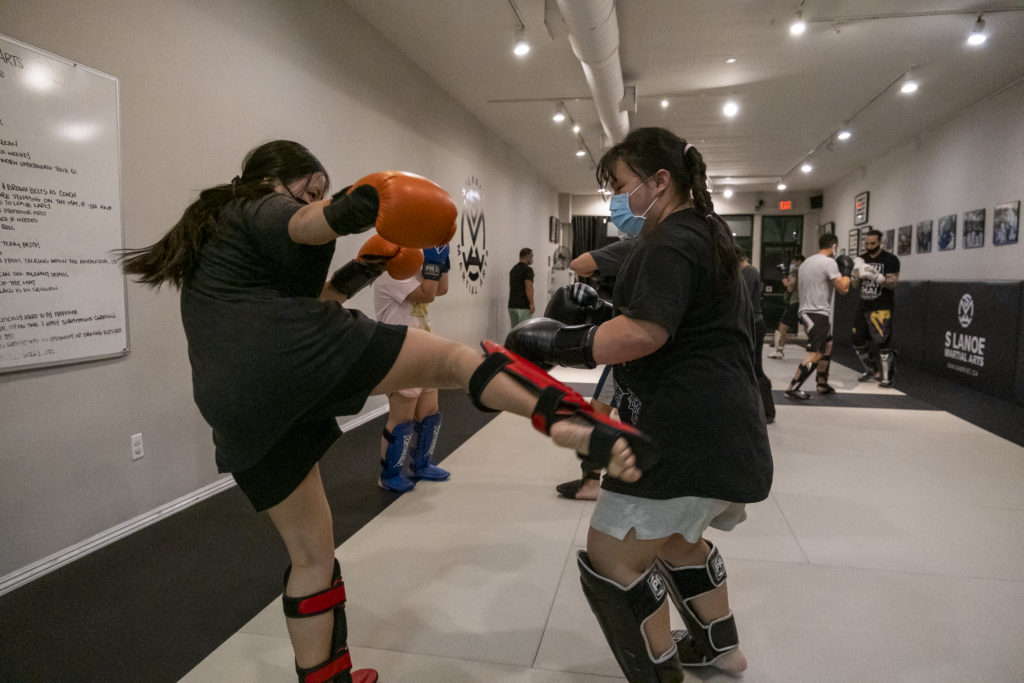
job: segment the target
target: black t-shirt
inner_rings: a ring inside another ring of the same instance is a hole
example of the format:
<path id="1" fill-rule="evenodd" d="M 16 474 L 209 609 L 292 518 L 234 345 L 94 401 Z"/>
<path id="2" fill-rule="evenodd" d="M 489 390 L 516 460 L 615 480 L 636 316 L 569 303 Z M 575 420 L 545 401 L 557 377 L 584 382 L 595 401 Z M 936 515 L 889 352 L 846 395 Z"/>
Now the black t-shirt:
<path id="1" fill-rule="evenodd" d="M 738 502 L 756 502 L 768 497 L 774 467 L 752 362 L 752 314 L 745 287 L 737 276 L 729 290 L 723 292 L 712 269 L 713 252 L 709 223 L 694 210 L 689 209 L 671 215 L 651 233 L 643 235 L 620 269 L 612 301 L 619 314 L 659 324 L 671 334 L 667 343 L 651 355 L 615 366 L 616 403 L 623 420 L 638 427 L 657 442 L 660 460 L 633 485 L 607 476 L 602 487 L 625 494 L 657 500 L 683 496 L 700 496 Z"/>
<path id="2" fill-rule="evenodd" d="M 743 281 L 747 291 L 751 305 L 754 319 L 757 322 L 764 322 L 763 314 L 761 302 L 761 282 L 759 270 L 751 265 L 747 265 L 739 272 Z"/>
<path id="3" fill-rule="evenodd" d="M 878 284 L 862 281 L 860 283 L 860 310 L 892 310 L 894 301 L 894 289 L 885 288 Z M 898 274 L 900 270 L 900 261 L 898 257 L 890 252 L 882 250 L 877 256 L 873 257 L 866 252 L 860 256 L 871 268 L 885 275 L 892 274 Z"/>
<path id="4" fill-rule="evenodd" d="M 254 201 L 233 201 L 222 210 L 216 234 L 203 246 L 197 271 L 182 288 L 180 306 L 192 367 L 194 400 L 213 430 L 219 471 L 237 471 L 253 465 L 286 430 L 337 388 L 338 381 L 368 344 L 376 324 L 362 313 L 319 299 L 334 252 L 334 241 L 318 246 L 296 244 L 288 235 L 287 224 L 301 204 L 284 195 L 274 193 Z"/>
<path id="5" fill-rule="evenodd" d="M 534 280 L 534 272 L 531 267 L 520 261 L 511 269 L 509 277 L 510 281 L 510 290 L 508 302 L 508 308 L 526 309 L 530 309 L 530 302 L 527 296 L 525 282 Z"/>

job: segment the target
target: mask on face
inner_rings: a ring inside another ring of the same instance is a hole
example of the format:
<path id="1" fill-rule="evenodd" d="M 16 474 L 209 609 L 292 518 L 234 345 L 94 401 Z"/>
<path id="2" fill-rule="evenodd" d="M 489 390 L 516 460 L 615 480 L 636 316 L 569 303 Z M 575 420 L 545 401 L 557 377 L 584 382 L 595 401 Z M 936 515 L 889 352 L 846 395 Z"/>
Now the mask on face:
<path id="1" fill-rule="evenodd" d="M 643 181 L 629 193 L 613 195 L 610 201 L 610 220 L 619 230 L 631 236 L 637 236 L 643 228 L 645 217 L 657 199 L 654 200 L 640 216 L 634 215 L 629 204 L 629 197 L 643 185 Z"/>

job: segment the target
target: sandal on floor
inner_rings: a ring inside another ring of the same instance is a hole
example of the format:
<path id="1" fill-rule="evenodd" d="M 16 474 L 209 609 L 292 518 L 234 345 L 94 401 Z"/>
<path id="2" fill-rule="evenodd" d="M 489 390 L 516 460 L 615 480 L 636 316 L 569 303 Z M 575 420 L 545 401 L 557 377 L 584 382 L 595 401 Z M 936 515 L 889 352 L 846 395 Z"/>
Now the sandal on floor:
<path id="1" fill-rule="evenodd" d="M 577 500 L 576 495 L 583 487 L 585 481 L 590 480 L 600 480 L 600 474 L 592 471 L 585 471 L 582 478 L 565 482 L 556 486 L 556 490 L 561 497 L 573 500 Z"/>

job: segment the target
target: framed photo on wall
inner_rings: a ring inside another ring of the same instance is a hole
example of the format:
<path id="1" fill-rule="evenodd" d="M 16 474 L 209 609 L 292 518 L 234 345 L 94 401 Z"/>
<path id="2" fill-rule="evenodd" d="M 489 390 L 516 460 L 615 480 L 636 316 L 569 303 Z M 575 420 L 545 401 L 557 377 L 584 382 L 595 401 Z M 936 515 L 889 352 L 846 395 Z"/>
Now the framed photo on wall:
<path id="1" fill-rule="evenodd" d="M 848 244 L 846 253 L 852 256 L 861 252 L 859 252 L 861 236 L 860 237 L 861 230 L 857 228 L 849 229 L 848 238 Z"/>
<path id="2" fill-rule="evenodd" d="M 985 238 L 985 209 L 978 209 L 965 212 L 963 218 L 963 230 L 964 248 L 978 248 L 984 246 Z"/>
<path id="3" fill-rule="evenodd" d="M 899 227 L 897 232 L 898 236 L 897 249 L 897 254 L 902 256 L 911 254 L 912 248 L 912 226 L 909 225 Z"/>
<path id="4" fill-rule="evenodd" d="M 1018 234 L 1020 201 L 998 205 L 995 208 L 993 214 L 993 245 L 1000 246 L 1018 243 Z"/>
<path id="5" fill-rule="evenodd" d="M 827 234 L 835 234 L 835 223 L 830 221 L 818 227 L 818 235 L 819 237 L 823 236 Z"/>
<path id="6" fill-rule="evenodd" d="M 917 253 L 929 253 L 932 249 L 933 221 L 929 219 L 925 221 L 921 221 L 916 224 L 917 246 Z"/>
<path id="7" fill-rule="evenodd" d="M 956 234 L 957 214 L 943 216 L 938 219 L 938 251 L 947 251 L 956 249 Z"/>
<path id="8" fill-rule="evenodd" d="M 869 208 L 869 192 L 865 191 L 855 196 L 855 206 L 854 225 L 860 226 L 865 224 L 868 222 Z"/>
<path id="9" fill-rule="evenodd" d="M 894 251 L 895 229 L 890 229 L 883 232 L 883 248 L 885 251 L 892 252 Z"/>

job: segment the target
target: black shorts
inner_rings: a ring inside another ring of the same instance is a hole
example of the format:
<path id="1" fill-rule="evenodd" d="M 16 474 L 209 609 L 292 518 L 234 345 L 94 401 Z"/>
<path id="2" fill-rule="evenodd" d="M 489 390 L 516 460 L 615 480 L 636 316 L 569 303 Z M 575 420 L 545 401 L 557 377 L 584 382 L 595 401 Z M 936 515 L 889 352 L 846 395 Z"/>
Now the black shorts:
<path id="1" fill-rule="evenodd" d="M 279 504 L 294 491 L 341 434 L 335 416 L 356 414 L 361 410 L 371 392 L 382 380 L 393 365 L 406 336 L 406 328 L 402 326 L 378 324 L 368 345 L 346 375 L 340 378 L 333 391 L 329 392 L 298 421 L 251 467 L 231 474 L 256 511 L 261 511 Z"/>
<path id="2" fill-rule="evenodd" d="M 794 302 L 786 306 L 778 323 L 785 325 L 792 331 L 796 331 L 799 325 L 798 312 L 798 302 Z"/>
<path id="3" fill-rule="evenodd" d="M 878 310 L 859 310 L 854 320 L 852 340 L 854 346 L 867 346 L 869 342 L 881 350 L 887 350 L 890 345 L 892 330 L 892 309 L 880 309 Z"/>
<path id="4" fill-rule="evenodd" d="M 807 330 L 808 338 L 806 348 L 807 352 L 824 354 L 826 350 L 828 342 L 832 341 L 831 326 L 828 315 L 817 313 L 804 313 L 800 316 Z"/>

